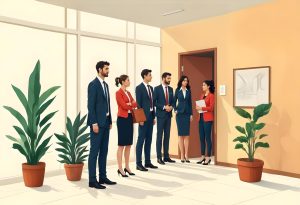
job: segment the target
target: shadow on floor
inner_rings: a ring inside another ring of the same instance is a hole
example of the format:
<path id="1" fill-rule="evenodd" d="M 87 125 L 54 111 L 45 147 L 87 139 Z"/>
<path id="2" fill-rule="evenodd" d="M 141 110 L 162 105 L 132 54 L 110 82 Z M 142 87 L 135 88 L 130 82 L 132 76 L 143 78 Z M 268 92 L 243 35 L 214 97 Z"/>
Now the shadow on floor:
<path id="1" fill-rule="evenodd" d="M 300 187 L 292 186 L 284 184 L 281 184 L 273 182 L 262 180 L 262 181 L 255 183 L 252 184 L 258 186 L 271 189 L 281 191 L 289 190 L 293 191 L 300 192 Z"/>

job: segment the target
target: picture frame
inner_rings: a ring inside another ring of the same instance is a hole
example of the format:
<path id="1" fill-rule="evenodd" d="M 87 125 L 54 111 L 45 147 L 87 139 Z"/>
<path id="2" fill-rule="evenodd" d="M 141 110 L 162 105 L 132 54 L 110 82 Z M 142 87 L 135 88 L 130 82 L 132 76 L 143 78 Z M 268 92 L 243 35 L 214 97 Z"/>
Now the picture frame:
<path id="1" fill-rule="evenodd" d="M 237 68 L 233 69 L 233 107 L 249 108 L 253 108 L 260 104 L 265 104 L 270 103 L 270 78 L 271 66 L 261 66 L 259 67 Z"/>

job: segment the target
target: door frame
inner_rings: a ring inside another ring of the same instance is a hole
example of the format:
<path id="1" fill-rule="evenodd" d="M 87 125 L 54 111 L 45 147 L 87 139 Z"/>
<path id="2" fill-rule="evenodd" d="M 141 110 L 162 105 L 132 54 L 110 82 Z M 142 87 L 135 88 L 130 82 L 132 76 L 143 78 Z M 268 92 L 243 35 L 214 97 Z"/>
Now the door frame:
<path id="1" fill-rule="evenodd" d="M 182 74 L 182 70 L 181 65 L 183 55 L 184 56 L 196 54 L 204 54 L 209 52 L 213 52 L 214 58 L 214 60 L 213 65 L 214 63 L 213 70 L 213 79 L 215 83 L 215 87 L 217 88 L 217 48 L 210 48 L 206 49 L 198 50 L 184 52 L 178 53 L 178 80 Z M 217 95 L 218 89 L 216 89 L 215 96 L 215 101 L 214 124 L 213 128 L 214 128 L 213 148 L 214 152 L 214 161 L 216 166 L 218 164 L 217 157 Z M 179 147 L 178 149 L 178 157 L 179 155 Z"/>

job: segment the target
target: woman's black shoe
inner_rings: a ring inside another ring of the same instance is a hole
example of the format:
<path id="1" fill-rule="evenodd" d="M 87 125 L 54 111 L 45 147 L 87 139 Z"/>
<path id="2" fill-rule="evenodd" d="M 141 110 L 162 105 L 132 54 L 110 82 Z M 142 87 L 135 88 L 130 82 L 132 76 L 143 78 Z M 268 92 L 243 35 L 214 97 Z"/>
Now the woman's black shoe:
<path id="1" fill-rule="evenodd" d="M 204 162 L 203 165 L 209 165 L 211 163 L 211 159 L 210 158 L 208 162 Z"/>
<path id="2" fill-rule="evenodd" d="M 203 164 L 201 163 L 205 162 L 206 159 L 205 158 L 203 159 L 202 160 L 197 162 L 197 164 Z"/>
<path id="3" fill-rule="evenodd" d="M 189 163 L 191 162 L 187 159 L 185 159 L 185 162 Z"/>
<path id="4" fill-rule="evenodd" d="M 124 175 L 121 173 L 119 169 L 117 171 L 118 175 L 122 174 L 120 175 L 123 177 L 128 177 L 128 175 L 126 175 L 126 171 Z"/>
<path id="5" fill-rule="evenodd" d="M 135 175 L 134 173 L 130 172 L 125 168 L 124 167 L 124 171 L 126 175 L 126 172 L 130 175 L 132 176 Z"/>
<path id="6" fill-rule="evenodd" d="M 181 160 L 182 163 L 186 162 L 184 161 L 186 160 Z"/>

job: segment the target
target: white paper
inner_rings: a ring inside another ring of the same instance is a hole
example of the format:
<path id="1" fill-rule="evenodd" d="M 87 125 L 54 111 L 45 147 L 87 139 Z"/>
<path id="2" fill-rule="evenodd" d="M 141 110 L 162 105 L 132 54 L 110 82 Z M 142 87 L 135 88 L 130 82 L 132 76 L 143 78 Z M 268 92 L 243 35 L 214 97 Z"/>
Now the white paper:
<path id="1" fill-rule="evenodd" d="M 196 105 L 200 107 L 206 107 L 205 100 L 198 100 L 197 102 L 196 100 Z M 208 111 L 205 111 L 199 110 L 198 113 L 203 113 Z"/>

